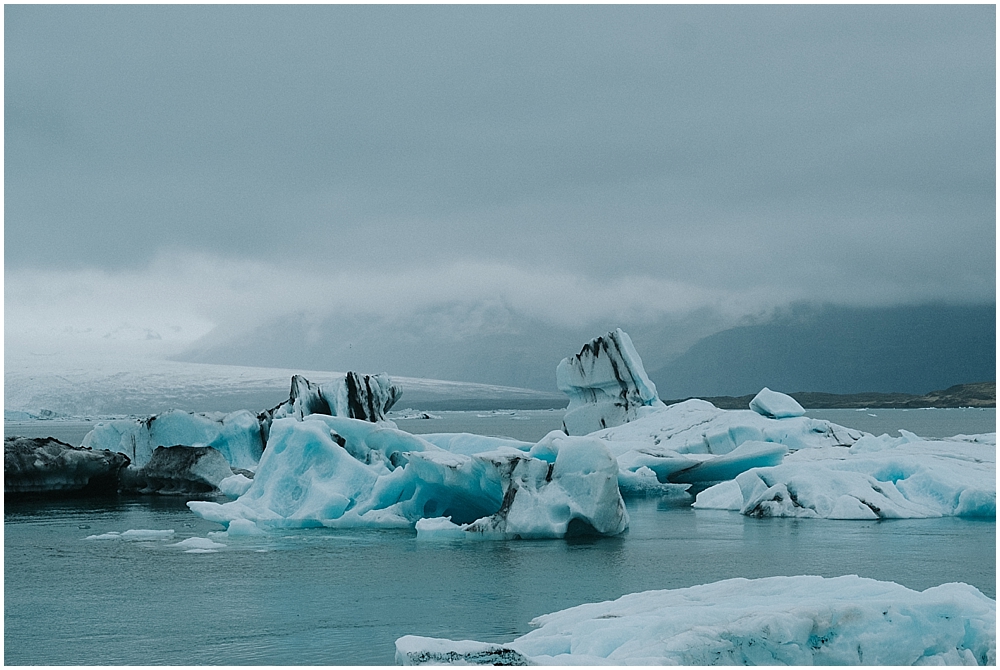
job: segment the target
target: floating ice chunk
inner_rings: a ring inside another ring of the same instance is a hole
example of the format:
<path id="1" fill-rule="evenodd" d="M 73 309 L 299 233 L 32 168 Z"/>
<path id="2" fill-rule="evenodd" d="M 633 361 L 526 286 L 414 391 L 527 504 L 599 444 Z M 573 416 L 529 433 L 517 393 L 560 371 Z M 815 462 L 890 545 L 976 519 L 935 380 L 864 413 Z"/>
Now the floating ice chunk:
<path id="1" fill-rule="evenodd" d="M 556 368 L 557 387 L 570 397 L 563 424 L 565 431 L 571 435 L 583 435 L 608 427 L 620 425 L 644 415 L 653 409 L 665 407 L 657 396 L 655 386 L 646 375 L 640 358 L 627 334 L 619 328 L 584 345 L 580 353 L 562 360 Z"/>
<path id="2" fill-rule="evenodd" d="M 445 517 L 419 519 L 415 525 L 418 540 L 461 539 L 468 538 L 470 534 L 464 531 L 462 526 L 452 523 L 450 519 Z"/>
<path id="3" fill-rule="evenodd" d="M 681 454 L 725 454 L 747 441 L 762 441 L 783 444 L 791 451 L 814 447 L 851 446 L 866 433 L 805 416 L 780 419 L 770 419 L 750 410 L 720 410 L 707 401 L 693 399 L 671 405 L 623 425 L 594 432 L 593 436 L 611 442 L 630 442 L 635 449 L 641 444 L 647 449 L 669 450 Z"/>
<path id="4" fill-rule="evenodd" d="M 493 516 L 479 519 L 466 527 L 469 532 L 479 533 L 487 537 L 510 538 L 562 537 L 582 534 L 613 535 L 621 533 L 628 527 L 629 518 L 617 484 L 618 476 L 617 462 L 600 440 L 584 437 L 569 437 L 555 430 L 533 447 L 528 458 L 511 449 L 505 459 L 502 451 L 494 452 L 500 456 L 493 461 L 500 471 L 504 487 L 502 506 Z"/>
<path id="5" fill-rule="evenodd" d="M 12 437 L 4 438 L 5 494 L 67 492 L 100 495 L 114 494 L 118 492 L 118 475 L 128 464 L 128 459 L 115 452 L 73 446 L 50 437 L 44 438 Z"/>
<path id="6" fill-rule="evenodd" d="M 738 511 L 743 507 L 743 496 L 739 485 L 736 481 L 730 480 L 711 487 L 699 493 L 692 506 L 696 508 Z"/>
<path id="7" fill-rule="evenodd" d="M 108 540 L 119 539 L 121 538 L 121 534 L 117 532 L 109 532 L 97 535 L 90 535 L 83 539 L 87 540 Z"/>
<path id="8" fill-rule="evenodd" d="M 230 537 L 245 536 L 255 536 L 266 535 L 266 532 L 258 527 L 255 523 L 246 519 L 234 519 L 229 525 L 225 534 Z"/>
<path id="9" fill-rule="evenodd" d="M 173 447 L 157 447 L 149 461 L 136 475 L 140 482 L 141 492 L 176 493 L 205 493 L 217 490 L 222 481 L 232 476 L 232 471 L 224 455 L 212 447 L 197 447 L 175 446 Z"/>
<path id="10" fill-rule="evenodd" d="M 777 392 L 764 387 L 749 403 L 750 409 L 766 417 L 778 419 L 801 416 L 805 415 L 805 409 L 792 397 L 783 393 Z"/>
<path id="11" fill-rule="evenodd" d="M 894 583 L 849 576 L 831 578 L 813 576 L 779 577 L 751 580 L 740 578 L 682 589 L 636 593 L 611 601 L 587 604 L 538 617 L 530 623 L 537 629 L 506 644 L 487 643 L 406 636 L 396 640 L 396 661 L 401 664 L 682 665 L 871 665 L 996 664 L 996 603 L 971 586 L 953 582 L 918 592 Z"/>
<path id="12" fill-rule="evenodd" d="M 195 550 L 217 550 L 226 547 L 226 544 L 219 543 L 207 538 L 196 537 L 192 537 L 171 545 L 183 548 L 188 551 Z"/>
<path id="13" fill-rule="evenodd" d="M 164 446 L 213 447 L 223 455 L 231 467 L 254 470 L 263 449 L 260 426 L 256 417 L 245 409 L 228 414 L 214 413 L 199 413 L 171 410 L 143 420 L 118 420 L 98 423 L 84 438 L 83 446 L 99 449 L 106 449 L 127 455 L 135 468 L 142 468 L 149 462 L 156 447 Z"/>
<path id="14" fill-rule="evenodd" d="M 300 375 L 294 375 L 291 380 L 289 399 L 276 407 L 263 413 L 259 418 L 268 424 L 275 418 L 292 417 L 300 420 L 309 415 L 328 415 L 352 418 L 374 422 L 385 420 L 386 414 L 402 394 L 402 390 L 384 373 L 373 375 L 364 375 L 354 372 L 348 372 L 343 379 L 323 385 L 314 384 Z"/>
<path id="15" fill-rule="evenodd" d="M 781 465 L 753 469 L 738 475 L 735 480 L 741 491 L 740 512 L 754 516 L 790 516 L 850 519 L 895 518 L 927 518 L 944 516 L 995 517 L 996 481 L 995 448 L 982 444 L 936 440 L 910 441 L 910 437 L 894 438 L 865 438 L 850 449 L 836 448 L 802 450 L 788 456 Z M 732 509 L 731 485 L 726 484 L 725 493 L 710 487 L 698 495 L 695 506 L 703 508 L 716 507 Z"/>
<path id="16" fill-rule="evenodd" d="M 124 540 L 133 541 L 163 540 L 172 538 L 175 532 L 171 529 L 162 530 L 144 529 L 131 529 L 121 533 L 120 538 Z"/>
<path id="17" fill-rule="evenodd" d="M 253 480 L 242 474 L 235 474 L 221 480 L 218 485 L 219 490 L 225 495 L 231 498 L 237 498 L 243 495 L 248 490 L 251 485 Z"/>

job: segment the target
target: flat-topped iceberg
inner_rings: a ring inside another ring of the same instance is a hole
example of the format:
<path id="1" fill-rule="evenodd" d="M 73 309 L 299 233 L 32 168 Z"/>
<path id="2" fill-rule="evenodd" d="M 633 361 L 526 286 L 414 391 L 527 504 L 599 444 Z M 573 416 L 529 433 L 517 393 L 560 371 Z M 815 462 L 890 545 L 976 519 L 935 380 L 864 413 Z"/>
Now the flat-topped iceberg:
<path id="1" fill-rule="evenodd" d="M 567 536 L 577 533 L 618 534 L 627 528 L 628 516 L 617 485 L 617 462 L 601 441 L 584 437 L 568 437 L 556 431 L 526 451 L 499 444 L 492 450 L 471 455 L 449 452 L 422 438 L 396 429 L 392 423 L 379 423 L 315 414 L 298 421 L 288 418 L 274 420 L 268 443 L 250 486 L 235 500 L 224 504 L 194 500 L 187 505 L 200 517 L 227 525 L 240 518 L 264 527 L 352 526 L 413 527 L 420 519 L 438 519 L 434 525 L 468 537 L 506 539 Z"/>
<path id="2" fill-rule="evenodd" d="M 928 518 L 945 516 L 996 517 L 996 463 L 995 444 L 961 440 L 926 440 L 902 430 L 900 438 L 865 436 L 849 448 L 835 447 L 801 450 L 786 457 L 780 465 L 751 469 L 738 475 L 735 479 L 705 490 L 698 495 L 694 507 L 737 510 L 749 516 L 816 517 L 839 519 Z"/>
<path id="3" fill-rule="evenodd" d="M 829 578 L 814 576 L 778 577 L 751 580 L 740 578 L 681 589 L 634 593 L 612 601 L 586 604 L 538 617 L 530 622 L 537 629 L 506 644 L 405 636 L 396 641 L 396 659 L 399 664 L 615 665 L 996 665 L 996 603 L 972 586 L 953 582 L 918 592 L 894 583 L 851 576 Z"/>
<path id="4" fill-rule="evenodd" d="M 750 409 L 764 416 L 777 419 L 801 416 L 805 415 L 805 409 L 792 397 L 783 393 L 773 391 L 765 387 L 748 403 Z"/>
<path id="5" fill-rule="evenodd" d="M 646 375 L 640 358 L 627 334 L 619 328 L 595 339 L 585 345 L 579 353 L 562 360 L 556 368 L 557 387 L 570 397 L 563 423 L 565 432 L 570 435 L 584 435 L 603 428 L 620 425 L 664 406 L 657 396 L 655 386 Z"/>
<path id="6" fill-rule="evenodd" d="M 620 467 L 619 485 L 625 493 L 637 493 L 656 489 L 658 484 L 706 484 L 730 479 L 751 468 L 778 465 L 788 453 L 804 449 L 851 445 L 866 434 L 825 421 L 801 416 L 774 419 L 751 410 L 722 410 L 703 400 L 692 399 L 662 408 L 622 425 L 593 432 L 589 435 L 604 441 L 617 459 Z"/>

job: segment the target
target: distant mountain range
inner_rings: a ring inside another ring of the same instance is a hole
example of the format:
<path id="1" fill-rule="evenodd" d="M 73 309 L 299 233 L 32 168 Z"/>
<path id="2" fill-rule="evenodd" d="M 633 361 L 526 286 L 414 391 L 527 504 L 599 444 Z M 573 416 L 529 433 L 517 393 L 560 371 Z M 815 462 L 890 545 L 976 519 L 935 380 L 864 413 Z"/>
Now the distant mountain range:
<path id="1" fill-rule="evenodd" d="M 919 395 L 958 384 L 996 379 L 996 308 L 993 304 L 973 306 L 926 305 L 917 307 L 863 308 L 800 306 L 767 323 L 736 327 L 705 337 L 676 359 L 649 373 L 661 398 L 734 396 L 753 395 L 764 386 L 787 393 L 807 391 L 832 394 L 899 393 Z"/>
<path id="2" fill-rule="evenodd" d="M 996 379 L 996 304 L 963 306 L 931 305 L 873 308 L 797 305 L 767 321 L 727 328 L 719 315 L 707 312 L 649 323 L 607 322 L 569 328 L 520 314 L 505 306 L 450 304 L 417 314 L 388 317 L 331 316 L 316 320 L 304 314 L 263 321 L 249 333 L 211 333 L 175 360 L 190 362 L 316 370 L 345 370 L 526 388 L 557 395 L 554 370 L 561 358 L 577 353 L 585 342 L 618 326 L 628 331 L 661 398 L 732 396 L 754 394 L 764 386 L 784 392 L 921 394 L 959 384 Z"/>
<path id="3" fill-rule="evenodd" d="M 996 382 L 982 382 L 978 383 L 956 385 L 944 390 L 918 395 L 899 393 L 872 393 L 838 394 L 810 392 L 798 392 L 789 394 L 794 398 L 806 409 L 820 409 L 897 408 L 902 409 L 925 408 L 996 407 Z M 746 409 L 755 394 L 739 396 L 719 396 L 702 398 L 722 409 Z M 682 400 L 666 400 L 666 404 L 673 404 Z"/>

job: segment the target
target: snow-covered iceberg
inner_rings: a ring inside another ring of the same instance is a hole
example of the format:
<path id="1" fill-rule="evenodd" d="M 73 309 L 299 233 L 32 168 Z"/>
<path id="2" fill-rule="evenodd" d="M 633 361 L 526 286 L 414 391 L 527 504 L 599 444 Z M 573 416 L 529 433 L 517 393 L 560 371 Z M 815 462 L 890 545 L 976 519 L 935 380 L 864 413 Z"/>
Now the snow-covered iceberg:
<path id="1" fill-rule="evenodd" d="M 749 403 L 750 409 L 764 416 L 777 419 L 803 416 L 806 410 L 793 398 L 786 394 L 774 391 L 764 387 Z"/>
<path id="2" fill-rule="evenodd" d="M 852 445 L 866 434 L 825 421 L 802 416 L 774 419 L 751 410 L 722 410 L 706 401 L 694 399 L 663 407 L 628 423 L 594 432 L 589 435 L 605 442 L 618 461 L 620 469 L 619 484 L 624 493 L 637 493 L 655 489 L 657 484 L 684 483 L 701 485 L 731 479 L 747 469 L 780 464 L 787 453 L 803 449 Z"/>
<path id="3" fill-rule="evenodd" d="M 263 441 L 260 424 L 256 416 L 247 410 L 241 410 L 227 414 L 219 413 L 199 413 L 171 410 L 145 419 L 108 421 L 99 423 L 84 437 L 83 446 L 122 453 L 128 456 L 134 468 L 142 468 L 148 463 L 157 447 L 185 446 L 190 447 L 213 447 L 223 455 L 231 467 L 251 470 L 255 468 L 263 449 Z"/>
<path id="4" fill-rule="evenodd" d="M 413 527 L 419 519 L 445 519 L 468 537 L 507 538 L 559 537 L 580 532 L 614 535 L 627 529 L 628 517 L 617 486 L 617 463 L 602 442 L 589 438 L 570 438 L 556 430 L 526 452 L 506 445 L 472 455 L 448 452 L 421 438 L 399 430 L 390 424 L 315 414 L 298 421 L 288 418 L 274 420 L 268 444 L 249 488 L 236 500 L 223 504 L 194 500 L 187 505 L 202 518 L 226 524 L 241 518 L 263 527 L 354 526 Z"/>
<path id="5" fill-rule="evenodd" d="M 584 435 L 601 429 L 626 423 L 664 406 L 657 396 L 655 386 L 646 375 L 640 358 L 627 334 L 619 328 L 595 339 L 585 345 L 579 353 L 562 360 L 556 368 L 557 388 L 569 396 L 570 401 L 563 422 L 564 431 L 570 435 Z"/>
<path id="6" fill-rule="evenodd" d="M 73 446 L 52 438 L 6 437 L 4 441 L 4 454 L 5 494 L 73 493 L 94 494 L 113 494 L 117 492 L 119 473 L 130 463 L 128 458 L 116 452 Z"/>
<path id="7" fill-rule="evenodd" d="M 839 519 L 927 518 L 945 516 L 996 517 L 996 462 L 995 443 L 960 440 L 925 440 L 904 430 L 900 438 L 865 436 L 850 447 L 831 447 L 801 450 L 787 456 L 780 465 L 751 469 L 738 475 L 735 479 L 705 490 L 698 495 L 694 507 L 737 510 L 751 516 L 817 517 Z"/>
<path id="8" fill-rule="evenodd" d="M 950 583 L 917 592 L 892 582 L 883 582 L 851 575 L 833 578 L 813 576 L 777 577 L 751 580 L 740 578 L 675 590 L 649 591 L 627 595 L 613 601 L 588 604 L 541 616 L 530 622 L 537 629 L 506 644 L 405 636 L 396 641 L 396 659 L 399 664 L 609 665 L 996 665 L 996 603 L 968 584 Z"/>

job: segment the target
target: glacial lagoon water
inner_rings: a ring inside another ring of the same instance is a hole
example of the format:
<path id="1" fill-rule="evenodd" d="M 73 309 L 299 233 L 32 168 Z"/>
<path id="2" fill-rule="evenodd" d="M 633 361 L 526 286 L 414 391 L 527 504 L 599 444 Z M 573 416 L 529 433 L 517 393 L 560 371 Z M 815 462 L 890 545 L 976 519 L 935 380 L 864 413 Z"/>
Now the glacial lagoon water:
<path id="1" fill-rule="evenodd" d="M 222 529 L 189 513 L 182 500 L 166 497 L 135 497 L 104 501 L 55 501 L 5 504 L 4 525 L 4 662 L 9 665 L 318 664 L 393 664 L 394 640 L 405 634 L 504 642 L 529 631 L 532 617 L 586 602 L 610 599 L 641 590 L 684 587 L 734 577 L 811 574 L 830 576 L 857 574 L 920 589 L 951 581 L 971 583 L 990 597 L 996 598 L 995 520 L 931 519 L 870 522 L 797 519 L 751 519 L 732 512 L 691 509 L 686 494 L 668 497 L 628 499 L 632 527 L 622 537 L 515 542 L 417 541 L 413 531 L 304 529 L 222 540 L 227 545 L 215 553 L 189 553 L 175 543 Z M 443 418 L 399 420 L 400 427 L 414 432 L 466 431 L 535 440 L 561 421 L 560 412 L 437 413 Z M 846 425 L 891 434 L 899 427 L 930 436 L 993 431 L 980 426 L 986 416 L 995 427 L 995 410 L 909 410 L 942 416 L 936 435 L 895 418 L 895 427 L 870 428 L 840 417 L 822 416 Z M 174 530 L 172 538 L 140 541 L 85 539 L 90 536 L 131 529 Z"/>

